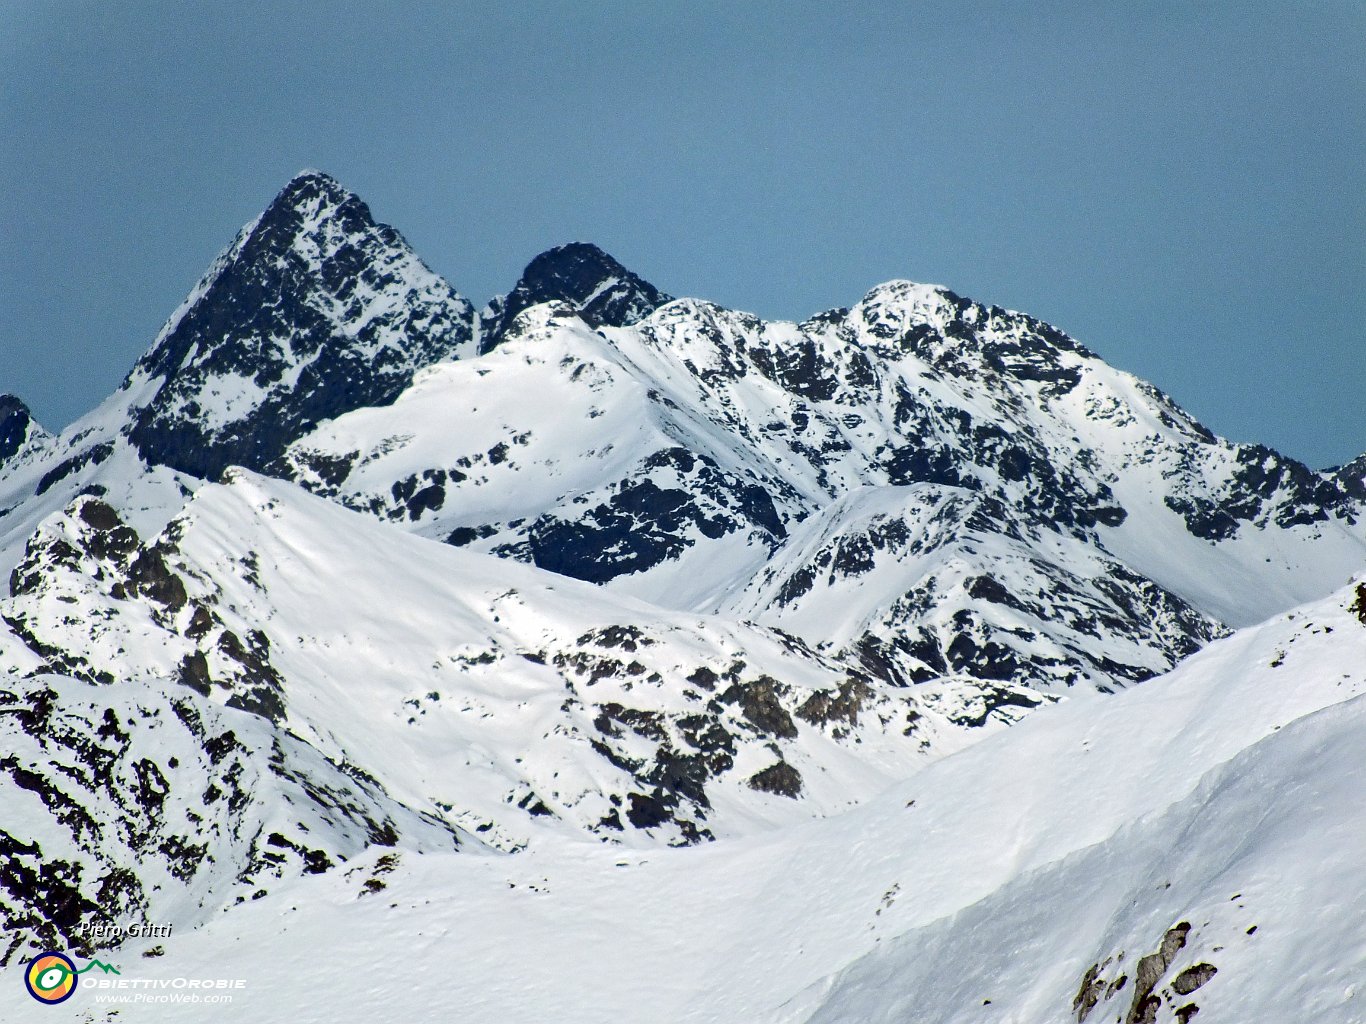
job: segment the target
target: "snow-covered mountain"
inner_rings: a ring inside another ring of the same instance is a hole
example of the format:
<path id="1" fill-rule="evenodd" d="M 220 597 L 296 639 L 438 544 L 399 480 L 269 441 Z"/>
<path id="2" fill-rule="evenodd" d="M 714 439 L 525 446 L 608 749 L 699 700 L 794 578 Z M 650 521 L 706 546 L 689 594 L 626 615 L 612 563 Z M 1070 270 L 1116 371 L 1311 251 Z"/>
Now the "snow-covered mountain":
<path id="1" fill-rule="evenodd" d="M 943 289 L 893 283 L 874 289 L 859 305 L 798 324 L 770 323 L 693 300 L 673 300 L 631 326 L 595 325 L 567 306 L 546 303 L 522 314 L 490 356 L 432 366 L 392 405 L 339 416 L 294 444 L 284 458 L 292 477 L 317 492 L 428 537 L 516 559 L 671 607 L 736 615 L 789 629 L 819 647 L 863 653 L 867 669 L 900 684 L 957 671 L 983 681 L 1013 679 L 1060 691 L 1082 680 L 1110 689 L 1161 672 L 1230 625 L 1244 625 L 1345 583 L 1344 569 L 1366 560 L 1362 504 L 1342 482 L 1263 449 L 1220 441 L 1149 386 L 1104 364 L 1063 334 L 1031 318 L 964 300 Z"/>
<path id="2" fill-rule="evenodd" d="M 1361 799 L 1366 718 L 1366 587 L 1362 585 L 1215 642 L 1171 673 L 1115 696 L 1082 695 L 925 768 L 853 810 L 786 828 L 686 849 L 626 850 L 549 835 L 515 856 L 378 848 L 318 872 L 299 874 L 192 931 L 128 942 L 106 954 L 131 979 L 228 976 L 248 980 L 231 1005 L 213 1008 L 227 1020 L 392 1018 L 665 1022 L 1010 1022 L 1143 1021 L 1161 1024 L 1298 1020 L 1353 1024 L 1363 1019 L 1361 900 L 1366 898 L 1366 820 Z M 0 1015 L 23 1018 L 30 1003 L 18 984 L 0 985 Z M 147 1005 L 137 1019 L 184 1020 L 184 1005 Z M 80 992 L 65 1019 L 84 1020 L 98 992 Z M 76 687 L 81 700 L 110 701 L 116 688 Z M 423 983 L 392 967 L 399 954 Z"/>
<path id="3" fill-rule="evenodd" d="M 302 933 L 345 925 L 399 937 L 440 924 L 454 907 L 403 910 L 411 892 L 466 876 L 492 950 L 552 941 L 496 920 L 521 913 L 490 885 L 577 894 L 546 914 L 628 922 L 624 943 L 586 938 L 581 947 L 641 973 L 628 983 L 579 972 L 623 1008 L 658 974 L 664 932 L 639 921 L 639 908 L 658 907 L 695 951 L 647 1018 L 661 1020 L 1056 1019 L 1058 985 L 1078 992 L 1062 1016 L 1178 1017 L 1184 950 L 1217 927 L 1164 918 L 1207 903 L 1226 866 L 1196 841 L 1201 814 L 1244 824 L 1257 813 L 1246 771 L 1302 786 L 1317 743 L 1336 766 L 1356 734 L 1355 667 L 1366 600 L 1348 585 L 1366 570 L 1366 469 L 1361 461 L 1319 473 L 1266 448 L 1220 440 L 1159 393 L 1035 318 L 900 280 L 877 286 L 852 307 L 784 323 L 665 294 L 591 244 L 565 244 L 535 258 L 512 289 L 477 311 L 333 178 L 305 171 L 215 261 L 114 395 L 59 436 L 41 429 L 18 398 L 0 398 L 0 713 L 0 905 L 9 937 L 0 965 L 58 946 L 91 953 L 86 925 L 170 921 L 205 937 L 307 899 L 347 908 L 361 870 L 367 895 L 395 888 L 392 920 L 363 909 L 304 915 Z M 1021 946 L 997 917 L 1036 936 L 1019 969 L 975 967 L 928 999 L 926 975 L 902 1002 L 894 982 L 941 945 L 982 966 Z M 539 1021 L 538 990 L 489 995 L 489 1017 Z M 1317 822 L 1283 811 L 1336 852 L 1361 822 L 1337 813 Z M 1290 838 L 1261 831 L 1247 862 L 1271 870 L 1298 852 Z M 1168 898 L 1144 897 L 1137 882 L 1175 860 L 1193 865 Z M 1210 992 L 1255 955 L 1230 943 Z M 1041 900 L 1091 922 L 1073 931 L 1037 915 Z M 543 985 L 576 965 L 547 952 Z M 1118 951 L 1158 957 L 1130 976 Z M 685 877 L 712 893 L 686 906 Z M 907 800 L 924 819 L 907 832 Z"/>
<path id="4" fill-rule="evenodd" d="M 108 402 L 55 438 L 40 436 L 23 453 L 9 453 L 8 439 L 20 430 L 26 412 L 7 408 L 0 443 L 0 501 L 7 516 L 1 541 L 9 563 L 38 518 L 58 509 L 84 488 L 103 488 L 118 505 L 148 513 L 147 526 L 178 508 L 198 480 L 213 480 L 230 464 L 263 469 L 302 433 L 326 419 L 360 407 L 393 402 L 419 368 L 438 360 L 475 351 L 473 308 L 427 268 L 394 229 L 375 223 L 364 203 L 323 173 L 305 171 L 286 186 L 259 218 L 244 227 L 168 320 L 156 340 Z"/>

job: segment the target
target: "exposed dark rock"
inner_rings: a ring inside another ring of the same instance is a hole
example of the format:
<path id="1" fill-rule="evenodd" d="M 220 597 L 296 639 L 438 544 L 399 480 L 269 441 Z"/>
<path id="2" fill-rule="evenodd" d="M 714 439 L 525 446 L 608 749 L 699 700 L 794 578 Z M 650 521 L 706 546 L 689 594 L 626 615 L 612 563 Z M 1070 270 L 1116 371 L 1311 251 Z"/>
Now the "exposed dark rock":
<path id="1" fill-rule="evenodd" d="M 163 551 L 154 546 L 142 550 L 130 566 L 126 586 L 128 596 L 142 595 L 161 606 L 168 614 L 173 614 L 185 606 L 188 597 L 184 583 L 168 566 Z"/>
<path id="2" fill-rule="evenodd" d="M 481 354 L 497 347 L 518 314 L 535 305 L 547 302 L 565 302 L 589 325 L 625 326 L 637 322 L 671 298 L 624 267 L 597 246 L 587 243 L 571 243 L 548 250 L 532 260 L 511 292 L 492 306 L 485 315 L 480 348 Z"/>
<path id="3" fill-rule="evenodd" d="M 874 692 L 866 683 L 856 679 L 852 679 L 842 684 L 836 691 L 823 690 L 814 692 L 795 712 L 798 717 L 814 725 L 825 725 L 833 721 L 839 721 L 852 725 L 857 725 L 859 712 Z"/>
<path id="4" fill-rule="evenodd" d="M 655 452 L 640 468 L 652 476 L 619 482 L 596 506 L 574 510 L 573 520 L 557 514 L 540 516 L 527 530 L 527 544 L 531 559 L 538 567 L 593 583 L 604 583 L 623 575 L 644 571 L 681 555 L 690 545 L 693 530 L 711 540 L 742 531 L 752 532 L 771 550 L 787 534 L 770 497 L 761 488 L 740 482 L 719 471 L 710 461 L 678 447 Z M 662 487 L 655 479 L 667 474 L 677 481 L 676 486 Z M 512 550 L 498 549 L 495 554 L 515 554 Z"/>
<path id="5" fill-rule="evenodd" d="M 1217 973 L 1217 969 L 1214 965 L 1206 963 L 1199 963 L 1188 968 L 1176 976 L 1171 985 L 1174 992 L 1180 995 L 1188 995 L 1201 987 L 1206 983 Z"/>
<path id="6" fill-rule="evenodd" d="M 205 696 L 210 693 L 211 681 L 209 674 L 207 660 L 202 651 L 196 651 L 185 656 L 179 668 L 179 681 L 185 685 Z"/>
<path id="7" fill-rule="evenodd" d="M 1162 1001 L 1152 992 L 1157 983 L 1165 973 L 1180 949 L 1184 947 L 1191 925 L 1187 922 L 1180 922 L 1166 932 L 1157 952 L 1145 956 L 1139 960 L 1136 971 L 1134 997 L 1124 1024 L 1153 1024 Z"/>
<path id="8" fill-rule="evenodd" d="M 633 653 L 642 647 L 652 646 L 657 642 L 641 629 L 631 625 L 612 625 L 596 631 L 591 631 L 577 638 L 576 643 L 581 646 L 591 645 L 608 649 L 618 649 Z"/>
<path id="9" fill-rule="evenodd" d="M 471 337 L 473 313 L 467 303 L 443 284 L 401 277 L 426 271 L 394 229 L 374 222 L 366 205 L 326 175 L 310 171 L 292 180 L 222 262 L 215 265 L 202 291 L 133 371 L 162 382 L 150 401 L 136 410 L 127 434 L 143 459 L 205 479 L 216 479 L 229 464 L 265 471 L 293 441 L 319 422 L 357 408 L 390 404 L 409 383 L 415 370 L 450 354 Z M 230 390 L 245 388 L 259 395 L 222 426 L 212 427 L 203 404 L 212 401 L 215 380 Z M 361 318 L 374 294 L 392 297 L 392 304 Z M 334 478 L 337 467 L 321 466 L 322 473 Z M 364 319 L 358 330 L 347 322 L 352 318 Z"/>
<path id="10" fill-rule="evenodd" d="M 1083 1023 L 1100 999 L 1105 988 L 1104 980 L 1099 977 L 1099 964 L 1093 964 L 1087 970 L 1072 1004 L 1072 1009 L 1076 1013 L 1079 1024 Z"/>
<path id="11" fill-rule="evenodd" d="M 748 780 L 748 785 L 753 789 L 795 799 L 799 797 L 802 791 L 802 780 L 798 771 L 785 761 L 780 761 L 757 773 Z"/>
<path id="12" fill-rule="evenodd" d="M 113 452 L 113 442 L 100 442 L 68 458 L 43 475 L 36 488 L 36 494 L 41 495 L 45 493 L 60 481 L 85 468 L 92 465 L 98 466 L 109 458 Z"/>
<path id="13" fill-rule="evenodd" d="M 1366 625 L 1366 583 L 1358 583 L 1355 589 L 1355 594 L 1353 602 L 1349 606 L 1348 611 L 1354 614 L 1363 625 Z"/>
<path id="14" fill-rule="evenodd" d="M 762 733 L 784 739 L 797 738 L 798 730 L 789 713 L 783 706 L 780 697 L 786 694 L 787 687 L 768 676 L 762 676 L 750 683 L 734 683 L 717 699 L 726 704 L 739 704 L 743 717 Z"/>
<path id="15" fill-rule="evenodd" d="M 0 465 L 16 454 L 24 445 L 34 424 L 29 410 L 23 402 L 13 395 L 0 395 Z"/>

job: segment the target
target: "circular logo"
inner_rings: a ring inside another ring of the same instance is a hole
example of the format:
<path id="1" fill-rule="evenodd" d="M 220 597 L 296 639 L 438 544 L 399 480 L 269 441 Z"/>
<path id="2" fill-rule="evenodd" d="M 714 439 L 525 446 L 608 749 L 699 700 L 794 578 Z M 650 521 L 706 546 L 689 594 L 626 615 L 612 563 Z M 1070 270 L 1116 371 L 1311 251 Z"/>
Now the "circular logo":
<path id="1" fill-rule="evenodd" d="M 25 975 L 25 981 L 28 992 L 40 1002 L 51 1004 L 59 1003 L 70 997 L 76 989 L 76 969 L 72 960 L 61 953 L 44 952 L 30 962 Z"/>

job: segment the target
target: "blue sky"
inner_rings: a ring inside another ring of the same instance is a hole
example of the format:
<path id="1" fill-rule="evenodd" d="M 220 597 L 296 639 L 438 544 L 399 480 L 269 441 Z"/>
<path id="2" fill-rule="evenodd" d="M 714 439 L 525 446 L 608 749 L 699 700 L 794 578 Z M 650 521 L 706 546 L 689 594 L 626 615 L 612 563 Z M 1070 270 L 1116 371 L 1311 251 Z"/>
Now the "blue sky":
<path id="1" fill-rule="evenodd" d="M 1366 179 L 1366 6 L 1356 2 L 1286 3 L 663 4 L 49 3 L 0 3 L 0 391 L 20 394 L 48 427 L 62 427 L 111 392 L 209 261 L 300 167 L 322 167 L 358 193 L 460 291 L 477 303 L 509 288 L 532 255 L 564 240 L 593 240 L 663 289 L 786 319 L 857 301 L 872 284 L 895 277 L 946 284 L 967 296 L 1031 312 L 1064 328 L 1112 363 L 1154 381 L 1220 434 L 1271 445 L 1320 467 L 1366 452 Z"/>

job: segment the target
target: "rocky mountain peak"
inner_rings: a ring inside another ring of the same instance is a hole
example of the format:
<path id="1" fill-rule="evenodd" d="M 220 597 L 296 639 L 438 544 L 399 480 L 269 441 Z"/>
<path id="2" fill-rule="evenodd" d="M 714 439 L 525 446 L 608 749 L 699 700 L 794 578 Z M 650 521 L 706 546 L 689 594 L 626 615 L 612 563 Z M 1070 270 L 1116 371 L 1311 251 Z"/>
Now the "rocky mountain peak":
<path id="1" fill-rule="evenodd" d="M 144 460 L 205 478 L 215 477 L 230 464 L 264 469 L 295 438 L 318 422 L 357 408 L 391 403 L 421 367 L 459 352 L 472 336 L 473 308 L 422 262 L 395 229 L 375 222 L 366 204 L 322 172 L 306 171 L 295 177 L 224 252 L 170 320 L 124 386 L 137 397 L 126 433 Z"/>
<path id="2" fill-rule="evenodd" d="M 405 245 L 396 229 L 376 223 L 366 203 L 322 171 L 306 170 L 295 176 L 276 196 L 255 223 L 244 249 L 244 257 L 257 260 L 268 253 L 285 258 L 291 251 L 324 259 L 333 258 L 349 242 L 372 236 L 387 245 Z"/>
<path id="3" fill-rule="evenodd" d="M 574 242 L 544 251 L 529 263 L 514 289 L 504 297 L 491 303 L 485 313 L 481 352 L 488 352 L 498 344 L 517 315 L 531 306 L 550 301 L 559 301 L 571 304 L 585 321 L 593 325 L 627 326 L 642 319 L 671 298 L 624 266 L 599 247 L 590 243 Z"/>
<path id="4" fill-rule="evenodd" d="M 281 190 L 268 209 L 272 210 L 281 206 L 298 206 L 322 197 L 336 206 L 352 202 L 365 206 L 357 196 L 344 187 L 333 176 L 314 168 L 305 168 L 298 172 Z"/>
<path id="5" fill-rule="evenodd" d="M 1366 453 L 1330 473 L 1337 482 L 1341 489 L 1352 498 L 1359 502 L 1366 501 Z"/>
<path id="6" fill-rule="evenodd" d="M 22 401 L 13 395 L 0 395 L 0 467 L 19 453 L 29 442 L 48 437 L 48 432 L 42 428 Z"/>
<path id="7" fill-rule="evenodd" d="M 26 405 L 18 398 L 9 394 L 0 395 L 0 464 L 17 453 L 28 438 L 32 426 L 36 426 Z"/>

